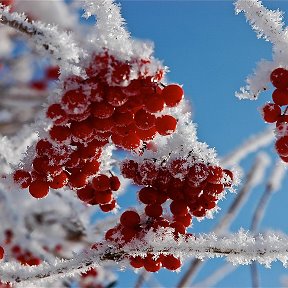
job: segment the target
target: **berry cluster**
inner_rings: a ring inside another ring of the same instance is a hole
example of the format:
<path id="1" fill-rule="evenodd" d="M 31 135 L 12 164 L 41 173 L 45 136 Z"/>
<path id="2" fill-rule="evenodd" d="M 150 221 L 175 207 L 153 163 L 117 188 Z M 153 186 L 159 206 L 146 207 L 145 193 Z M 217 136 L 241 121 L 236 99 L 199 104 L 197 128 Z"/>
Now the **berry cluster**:
<path id="1" fill-rule="evenodd" d="M 137 184 L 146 186 L 141 189 L 138 195 L 140 202 L 146 205 L 145 212 L 148 217 L 156 218 L 161 216 L 163 212 L 162 205 L 169 199 L 171 199 L 170 209 L 178 228 L 181 223 L 184 226 L 179 230 L 184 231 L 190 224 L 192 216 L 199 217 L 204 217 L 208 211 L 214 208 L 218 199 L 218 195 L 224 191 L 224 188 L 231 187 L 233 179 L 233 173 L 229 170 L 224 170 L 219 166 L 207 165 L 203 163 L 193 163 L 183 158 L 171 161 L 165 165 L 158 164 L 154 161 L 150 160 L 144 160 L 143 163 L 138 163 L 132 160 L 127 160 L 122 163 L 121 171 L 124 177 L 131 179 Z"/>
<path id="2" fill-rule="evenodd" d="M 44 198 L 48 193 L 50 188 L 57 189 L 67 186 L 73 190 L 77 190 L 77 194 L 80 199 L 92 205 L 99 204 L 102 210 L 106 212 L 113 210 L 116 204 L 111 191 L 118 191 L 120 183 L 116 176 L 109 177 L 102 174 L 98 175 L 101 162 L 102 149 L 110 140 L 119 147 L 130 150 L 138 148 L 142 142 L 153 139 L 157 133 L 161 135 L 170 135 L 176 129 L 177 121 L 172 115 L 155 116 L 166 107 L 175 107 L 183 99 L 183 89 L 178 85 L 174 84 L 161 88 L 158 82 L 163 75 L 163 70 L 157 70 L 153 76 L 147 75 L 147 71 L 141 72 L 147 63 L 142 61 L 128 63 L 119 61 L 105 51 L 103 54 L 96 55 L 86 71 L 89 78 L 85 79 L 75 76 L 67 78 L 63 85 L 64 92 L 59 103 L 52 103 L 48 108 L 46 114 L 48 118 L 52 120 L 53 124 L 49 131 L 49 137 L 39 140 L 36 145 L 36 154 L 32 163 L 33 171 L 17 170 L 13 176 L 15 181 L 23 188 L 29 187 L 30 194 L 36 198 Z M 137 63 L 139 74 L 137 79 L 130 80 L 130 74 Z M 47 74 L 52 77 L 56 73 L 56 69 Z M 128 81 L 128 85 L 123 85 Z"/>
<path id="3" fill-rule="evenodd" d="M 277 139 L 275 143 L 275 149 L 279 156 L 283 161 L 288 163 L 288 117 L 287 112 L 288 106 L 288 70 L 282 68 L 278 68 L 271 72 L 270 79 L 272 84 L 276 88 L 272 94 L 273 103 L 266 103 L 261 109 L 262 116 L 265 121 L 269 123 L 276 123 L 275 132 Z M 281 107 L 283 107 L 283 114 Z"/>
<path id="4" fill-rule="evenodd" d="M 105 235 L 105 239 L 112 242 L 120 247 L 124 245 L 134 239 L 142 240 L 151 228 L 156 232 L 158 228 L 163 227 L 175 227 L 175 237 L 177 237 L 178 233 L 184 234 L 183 231 L 178 231 L 176 226 L 171 224 L 168 220 L 161 217 L 154 218 L 148 219 L 143 214 L 142 221 L 139 214 L 135 211 L 131 210 L 127 210 L 121 215 L 119 224 L 113 228 L 108 230 Z M 147 271 L 152 272 L 156 272 L 162 267 L 171 270 L 176 270 L 181 267 L 181 262 L 179 258 L 177 258 L 172 255 L 164 255 L 162 254 L 157 258 L 151 253 L 142 258 L 140 257 L 131 257 L 129 258 L 131 266 L 135 268 L 139 268 L 144 267 Z M 190 221 L 191 224 L 191 218 Z"/>
<path id="5" fill-rule="evenodd" d="M 191 226 L 192 221 L 192 217 L 204 217 L 207 212 L 215 207 L 219 196 L 227 187 L 231 187 L 233 180 L 233 173 L 229 170 L 224 170 L 219 166 L 207 165 L 203 163 L 196 163 L 192 164 L 186 159 L 175 159 L 169 162 L 157 164 L 156 160 L 146 159 L 140 164 L 132 160 L 127 160 L 122 163 L 121 170 L 124 177 L 131 179 L 137 184 L 146 186 L 139 191 L 138 195 L 139 201 L 146 205 L 144 212 L 141 216 L 135 211 L 130 210 L 126 211 L 121 215 L 119 224 L 106 232 L 105 239 L 121 246 L 135 239 L 141 240 L 150 230 L 156 231 L 160 228 L 172 228 L 176 240 L 179 234 L 189 237 L 186 229 Z M 181 260 L 171 255 L 161 255 L 157 258 L 154 254 L 149 254 L 145 257 L 131 257 L 130 262 L 134 268 L 144 267 L 148 272 L 157 272 L 162 266 L 170 270 L 177 270 L 181 265 Z M 164 211 L 163 207 L 167 200 L 171 200 L 169 208 L 172 215 L 164 215 Z"/>

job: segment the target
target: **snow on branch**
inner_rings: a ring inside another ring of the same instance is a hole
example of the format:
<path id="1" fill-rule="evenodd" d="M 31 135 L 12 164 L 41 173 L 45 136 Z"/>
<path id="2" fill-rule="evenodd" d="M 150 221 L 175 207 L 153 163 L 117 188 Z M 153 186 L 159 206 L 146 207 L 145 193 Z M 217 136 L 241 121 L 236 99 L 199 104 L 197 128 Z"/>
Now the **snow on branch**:
<path id="1" fill-rule="evenodd" d="M 80 74 L 80 68 L 76 65 L 85 54 L 83 50 L 79 48 L 73 39 L 72 34 L 59 30 L 57 26 L 49 24 L 44 24 L 38 21 L 34 21 L 30 22 L 24 14 L 20 14 L 16 12 L 10 13 L 9 8 L 4 6 L 0 5 L 0 23 L 11 27 L 30 37 L 32 41 L 36 44 L 36 48 L 43 53 L 44 52 L 46 56 L 48 51 L 52 56 L 59 64 L 64 71 L 67 70 L 71 73 L 71 71 L 75 74 Z"/>
<path id="2" fill-rule="evenodd" d="M 251 153 L 252 153 L 263 147 L 268 146 L 275 138 L 273 131 L 273 129 L 269 128 L 268 129 L 259 133 L 258 134 L 251 137 L 243 143 L 233 151 L 222 159 L 221 160 L 221 164 L 226 167 L 230 167 L 238 163 L 247 156 Z"/>
<path id="3" fill-rule="evenodd" d="M 288 67 L 288 63 L 287 59 L 288 53 L 287 49 L 288 37 L 287 28 L 284 28 L 283 18 L 283 14 L 280 10 L 273 11 L 268 9 L 263 6 L 261 1 L 257 0 L 239 0 L 235 2 L 235 9 L 236 15 L 243 11 L 246 18 L 256 33 L 258 38 L 263 38 L 273 44 L 273 62 L 263 60 L 259 62 L 255 71 L 254 70 L 254 75 L 249 76 L 246 81 L 247 85 L 241 88 L 240 92 L 236 92 L 236 96 L 241 99 L 245 99 L 256 100 L 260 92 L 266 90 L 270 74 L 276 67 Z"/>
<path id="4" fill-rule="evenodd" d="M 118 247 L 108 242 L 98 246 L 98 250 L 92 249 L 75 256 L 72 260 L 57 260 L 53 266 L 46 263 L 32 267 L 22 266 L 17 263 L 5 263 L 0 265 L 1 280 L 5 282 L 18 283 L 27 287 L 28 283 L 32 284 L 40 280 L 56 280 L 57 277 L 65 277 L 82 272 L 92 267 L 96 267 L 103 264 L 108 261 L 113 261 L 125 267 L 127 264 L 127 258 L 138 255 L 143 257 L 148 253 L 152 253 L 156 255 L 163 254 L 173 254 L 183 259 L 194 256 L 201 259 L 219 257 L 226 257 L 227 261 L 231 262 L 235 265 L 239 264 L 244 265 L 251 264 L 252 260 L 269 267 L 273 261 L 281 261 L 286 268 L 288 265 L 288 236 L 271 232 L 264 235 L 260 234 L 253 237 L 250 233 L 241 229 L 238 233 L 219 238 L 213 233 L 194 236 L 189 238 L 179 237 L 176 241 L 172 232 L 164 230 L 157 233 L 150 231 L 142 241 L 135 241 L 122 247 Z"/>

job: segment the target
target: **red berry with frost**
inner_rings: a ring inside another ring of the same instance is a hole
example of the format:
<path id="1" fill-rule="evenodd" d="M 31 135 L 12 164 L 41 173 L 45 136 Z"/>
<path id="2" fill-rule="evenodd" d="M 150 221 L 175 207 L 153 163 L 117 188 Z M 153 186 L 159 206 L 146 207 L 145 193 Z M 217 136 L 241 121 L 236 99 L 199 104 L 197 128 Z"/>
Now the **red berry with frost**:
<path id="1" fill-rule="evenodd" d="M 122 162 L 121 168 L 121 172 L 124 177 L 129 179 L 133 179 L 136 175 L 138 170 L 138 163 L 132 160 L 126 160 Z"/>
<path id="2" fill-rule="evenodd" d="M 159 204 L 148 204 L 145 208 L 145 212 L 147 216 L 155 218 L 157 218 L 161 216 L 163 212 L 163 209 L 161 205 Z"/>
<path id="3" fill-rule="evenodd" d="M 135 123 L 138 128 L 145 130 L 152 128 L 155 124 L 156 117 L 152 114 L 149 113 L 142 109 L 138 111 L 137 111 L 134 117 Z"/>
<path id="4" fill-rule="evenodd" d="M 261 109 L 261 113 L 264 120 L 265 121 L 269 123 L 272 123 L 277 121 L 281 114 L 281 109 L 279 105 L 272 103 L 266 103 Z"/>
<path id="5" fill-rule="evenodd" d="M 152 204 L 156 203 L 157 199 L 158 191 L 152 187 L 143 187 L 139 192 L 138 196 L 140 201 L 145 204 Z"/>
<path id="6" fill-rule="evenodd" d="M 227 169 L 224 169 L 223 172 L 223 183 L 225 187 L 231 187 L 233 183 L 233 172 Z"/>
<path id="7" fill-rule="evenodd" d="M 36 152 L 39 156 L 50 155 L 51 155 L 53 149 L 53 145 L 46 139 L 41 139 L 37 142 L 36 147 Z"/>
<path id="8" fill-rule="evenodd" d="M 144 260 L 144 269 L 145 267 L 146 271 L 151 272 L 156 272 L 160 270 L 161 266 L 162 266 L 161 261 L 159 258 L 155 260 L 154 260 L 152 255 L 150 254 L 148 254 Z"/>
<path id="9" fill-rule="evenodd" d="M 147 112 L 152 113 L 154 113 L 161 112 L 164 108 L 165 103 L 163 98 L 162 96 L 158 94 L 155 94 L 151 96 L 146 98 L 144 101 L 144 108 Z"/>
<path id="10" fill-rule="evenodd" d="M 111 105 L 108 103 L 104 101 L 100 102 L 96 102 L 91 105 L 91 112 L 94 117 L 98 118 L 103 119 L 111 117 L 114 112 L 115 108 Z"/>
<path id="11" fill-rule="evenodd" d="M 182 99 L 184 95 L 184 91 L 183 91 L 182 87 L 176 84 L 172 84 L 165 87 L 164 88 L 161 95 L 163 98 L 165 102 L 168 107 L 173 107 L 177 105 Z"/>
<path id="12" fill-rule="evenodd" d="M 89 185 L 88 183 L 88 185 L 78 190 L 77 191 L 77 195 L 80 200 L 86 202 L 88 202 L 93 199 L 95 194 L 95 191 L 92 186 L 93 185 Z"/>
<path id="13" fill-rule="evenodd" d="M 105 204 L 110 203 L 113 199 L 113 195 L 111 190 L 99 191 L 96 190 L 95 193 L 93 200 L 95 200 L 97 203 L 101 204 Z"/>
<path id="14" fill-rule="evenodd" d="M 153 140 L 156 135 L 157 131 L 155 127 L 156 126 L 154 126 L 149 129 L 145 130 L 141 129 L 138 128 L 137 130 L 137 134 L 140 139 L 144 141 Z"/>
<path id="15" fill-rule="evenodd" d="M 179 269 L 181 267 L 181 263 L 180 259 L 175 257 L 172 255 L 166 255 L 161 259 L 162 263 L 162 266 L 169 270 L 173 270 L 172 271 Z"/>
<path id="16" fill-rule="evenodd" d="M 275 89 L 273 93 L 272 94 L 272 98 L 275 103 L 276 104 L 280 106 L 288 105 L 288 88 L 286 89 Z"/>
<path id="17" fill-rule="evenodd" d="M 174 216 L 173 220 L 176 222 L 180 222 L 182 224 L 186 227 L 189 227 L 191 225 L 192 221 L 192 217 L 188 212 L 186 215 L 180 216 L 176 215 L 178 216 Z"/>
<path id="18" fill-rule="evenodd" d="M 136 257 L 130 257 L 130 264 L 132 267 L 137 269 L 143 267 L 144 263 L 144 259 L 139 256 L 134 256 Z"/>
<path id="19" fill-rule="evenodd" d="M 207 178 L 207 181 L 214 184 L 221 184 L 221 183 L 223 176 L 223 169 L 221 167 L 217 166 L 208 166 L 209 172 L 209 174 Z"/>
<path id="20" fill-rule="evenodd" d="M 113 199 L 110 203 L 104 204 L 100 204 L 100 209 L 104 212 L 109 212 L 113 210 L 116 206 L 116 201 Z"/>
<path id="21" fill-rule="evenodd" d="M 79 172 L 75 173 L 72 173 L 69 177 L 68 185 L 72 188 L 70 189 L 78 189 L 82 188 L 87 185 L 88 181 L 88 177 L 89 177 L 87 174 Z"/>
<path id="22" fill-rule="evenodd" d="M 171 202 L 170 206 L 170 210 L 173 215 L 182 216 L 186 215 L 188 212 L 187 202 L 183 200 L 175 200 Z"/>
<path id="23" fill-rule="evenodd" d="M 119 178 L 116 176 L 111 176 L 110 179 L 110 186 L 112 191 L 118 191 L 120 187 L 121 184 Z"/>
<path id="24" fill-rule="evenodd" d="M 270 75 L 270 80 L 273 85 L 277 88 L 283 89 L 288 88 L 288 72 L 286 69 L 282 68 L 276 68 L 275 71 L 274 69 Z"/>
<path id="25" fill-rule="evenodd" d="M 177 120 L 172 116 L 168 115 L 163 115 L 165 116 L 158 117 L 156 120 L 156 129 L 160 135 L 164 136 L 172 134 L 176 129 L 177 124 Z"/>
<path id="26" fill-rule="evenodd" d="M 113 119 L 116 126 L 126 126 L 132 123 L 134 119 L 133 114 L 131 112 L 127 112 L 121 113 L 119 111 L 115 111 L 115 113 L 113 115 Z"/>
<path id="27" fill-rule="evenodd" d="M 62 171 L 59 175 L 54 176 L 52 181 L 47 183 L 49 184 L 49 186 L 54 189 L 59 189 L 65 186 L 68 182 L 68 176 L 66 172 Z"/>
<path id="28" fill-rule="evenodd" d="M 139 147 L 141 143 L 141 141 L 137 134 L 133 131 L 126 135 L 122 138 L 122 147 L 126 149 L 131 150 L 135 149 Z"/>
<path id="29" fill-rule="evenodd" d="M 110 87 L 107 94 L 106 99 L 109 104 L 115 107 L 118 107 L 123 105 L 128 99 L 127 95 L 126 95 L 122 92 L 120 88 L 116 87 Z"/>
<path id="30" fill-rule="evenodd" d="M 283 136 L 285 137 L 282 137 L 276 140 L 275 144 L 275 148 L 278 154 L 282 156 L 287 157 L 288 155 L 288 136 Z"/>
<path id="31" fill-rule="evenodd" d="M 99 174 L 99 175 L 93 178 L 92 183 L 93 188 L 98 191 L 104 191 L 110 189 L 110 180 L 108 176 L 103 174 Z"/>
<path id="32" fill-rule="evenodd" d="M 32 182 L 29 187 L 29 193 L 35 198 L 39 198 L 37 199 L 43 198 L 48 195 L 49 190 L 49 186 L 47 182 L 36 180 Z"/>
<path id="33" fill-rule="evenodd" d="M 49 118 L 57 125 L 60 125 L 66 123 L 68 119 L 68 117 L 66 113 L 63 109 L 60 104 L 56 103 L 51 105 L 50 105 L 47 110 L 46 115 Z"/>
<path id="34" fill-rule="evenodd" d="M 54 125 L 50 130 L 49 132 L 50 138 L 56 142 L 61 143 L 65 142 L 69 140 L 70 140 L 71 135 L 71 131 L 70 131 L 69 127 L 65 126 L 62 126 Z"/>
<path id="35" fill-rule="evenodd" d="M 123 226 L 128 227 L 134 227 L 140 224 L 140 218 L 139 214 L 135 211 L 129 210 L 130 211 L 126 211 L 121 215 L 120 220 L 120 222 Z"/>
<path id="36" fill-rule="evenodd" d="M 24 170 L 16 170 L 13 175 L 13 181 L 20 185 L 23 189 L 28 187 L 30 184 L 32 180 L 31 176 L 29 172 Z"/>
<path id="37" fill-rule="evenodd" d="M 99 170 L 100 164 L 97 160 L 93 159 L 91 160 L 90 161 L 85 163 L 83 167 L 81 168 L 82 172 L 90 176 L 95 175 Z"/>
<path id="38" fill-rule="evenodd" d="M 74 90 L 70 90 L 66 92 L 62 98 L 62 107 L 63 105 L 65 111 L 70 114 L 78 114 L 82 113 L 86 110 L 89 103 L 88 102 L 87 96 L 85 95 L 81 89 L 76 89 Z"/>

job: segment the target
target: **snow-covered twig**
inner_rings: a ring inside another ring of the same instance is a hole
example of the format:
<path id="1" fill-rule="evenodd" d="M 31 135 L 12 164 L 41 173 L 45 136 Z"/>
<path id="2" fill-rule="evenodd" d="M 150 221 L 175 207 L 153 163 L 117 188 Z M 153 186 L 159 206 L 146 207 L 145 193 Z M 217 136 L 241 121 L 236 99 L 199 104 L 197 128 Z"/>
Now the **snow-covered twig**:
<path id="1" fill-rule="evenodd" d="M 239 264 L 244 265 L 251 264 L 252 261 L 256 261 L 270 268 L 271 263 L 280 260 L 286 268 L 288 263 L 288 236 L 271 232 L 265 235 L 258 234 L 256 237 L 241 229 L 238 233 L 223 237 L 218 237 L 214 233 L 199 235 L 190 238 L 180 237 L 175 241 L 174 234 L 166 230 L 158 233 L 150 231 L 143 241 L 136 241 L 120 248 L 110 243 L 103 243 L 102 247 L 97 250 L 92 249 L 75 256 L 72 260 L 57 260 L 53 266 L 44 263 L 36 267 L 32 267 L 22 266 L 17 263 L 5 263 L 0 265 L 1 280 L 5 282 L 18 283 L 25 286 L 38 280 L 54 280 L 58 277 L 65 277 L 85 271 L 91 267 L 96 267 L 108 261 L 113 261 L 125 266 L 129 257 L 138 255 L 143 256 L 148 253 L 152 253 L 156 255 L 161 253 L 174 255 L 182 258 L 182 259 L 193 256 L 202 259 L 206 258 L 223 257 L 235 265 Z"/>
<path id="2" fill-rule="evenodd" d="M 246 18 L 252 27 L 256 32 L 258 38 L 263 38 L 267 41 L 270 41 L 273 45 L 273 61 L 260 61 L 254 75 L 248 77 L 246 81 L 248 86 L 242 87 L 240 92 L 235 95 L 241 99 L 249 99 L 253 100 L 256 99 L 261 91 L 266 90 L 269 80 L 269 76 L 272 70 L 280 66 L 288 67 L 287 56 L 287 49 L 288 39 L 287 28 L 284 28 L 283 18 L 283 14 L 280 10 L 273 11 L 268 9 L 263 6 L 261 1 L 257 0 L 239 0 L 235 2 L 235 9 L 236 13 L 244 12 Z"/>
<path id="3" fill-rule="evenodd" d="M 274 134 L 273 129 L 269 127 L 268 129 L 257 134 L 252 136 L 238 147 L 233 151 L 221 159 L 221 164 L 225 167 L 230 167 L 238 163 L 247 156 L 251 153 L 252 153 L 264 147 L 269 145 L 273 141 L 275 137 Z"/>

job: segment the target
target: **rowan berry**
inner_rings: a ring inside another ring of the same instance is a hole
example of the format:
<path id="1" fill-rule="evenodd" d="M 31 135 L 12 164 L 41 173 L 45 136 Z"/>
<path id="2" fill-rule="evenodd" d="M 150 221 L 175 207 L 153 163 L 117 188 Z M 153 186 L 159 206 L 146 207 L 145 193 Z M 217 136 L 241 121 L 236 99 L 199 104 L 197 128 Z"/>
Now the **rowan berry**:
<path id="1" fill-rule="evenodd" d="M 32 180 L 31 176 L 29 172 L 24 170 L 16 170 L 13 175 L 13 181 L 20 185 L 23 189 L 28 187 L 30 184 Z"/>
<path id="2" fill-rule="evenodd" d="M 162 265 L 163 267 L 169 270 L 173 270 L 172 271 L 179 269 L 181 267 L 181 263 L 180 259 L 175 257 L 172 255 L 166 255 L 161 259 Z"/>
<path id="3" fill-rule="evenodd" d="M 163 116 L 156 118 L 156 122 L 155 123 L 157 132 L 161 135 L 164 136 L 172 134 L 176 129 L 177 123 L 177 121 L 173 116 L 169 115 L 163 115 Z"/>
<path id="4" fill-rule="evenodd" d="M 274 87 L 282 89 L 288 88 L 288 72 L 286 69 L 282 68 L 276 68 L 275 71 L 274 69 L 270 75 L 270 80 Z"/>
<path id="5" fill-rule="evenodd" d="M 275 148 L 278 154 L 282 156 L 287 157 L 288 155 L 288 136 L 283 136 L 285 137 L 282 137 L 276 140 L 275 144 Z"/>
<path id="6" fill-rule="evenodd" d="M 104 191 L 110 189 L 110 180 L 108 176 L 103 174 L 99 174 L 99 175 L 93 178 L 92 183 L 93 188 L 97 191 Z"/>
<path id="7" fill-rule="evenodd" d="M 176 84 L 171 84 L 169 85 L 164 87 L 164 88 L 161 95 L 163 98 L 165 102 L 168 107 L 173 107 L 177 105 L 182 99 L 184 95 L 184 91 L 183 91 L 182 87 Z"/>
<path id="8" fill-rule="evenodd" d="M 135 114 L 134 118 L 136 126 L 141 129 L 146 130 L 151 129 L 154 125 L 155 127 L 155 122 L 156 118 L 154 115 L 147 112 L 144 110 L 142 109 L 138 111 Z"/>
<path id="9" fill-rule="evenodd" d="M 29 191 L 31 195 L 35 198 L 43 198 L 48 195 L 49 190 L 49 186 L 47 182 L 37 180 L 33 180 L 29 187 Z"/>
<path id="10" fill-rule="evenodd" d="M 140 217 L 138 213 L 135 211 L 129 210 L 122 213 L 122 214 L 120 218 L 120 222 L 123 226 L 128 227 L 134 227 L 140 224 Z"/>
<path id="11" fill-rule="evenodd" d="M 288 105 L 288 87 L 285 89 L 275 89 L 273 93 L 272 94 L 272 98 L 275 103 L 276 104 L 280 106 Z M 288 82 L 288 77 L 287 79 L 287 84 Z"/>
<path id="12" fill-rule="evenodd" d="M 281 109 L 279 105 L 272 103 L 266 103 L 261 109 L 261 113 L 264 120 L 265 121 L 269 123 L 272 123 L 277 121 L 281 114 Z"/>
<path id="13" fill-rule="evenodd" d="M 50 105 L 47 110 L 46 115 L 49 118 L 57 125 L 65 124 L 68 120 L 68 116 L 59 103 L 55 103 L 51 105 Z"/>

